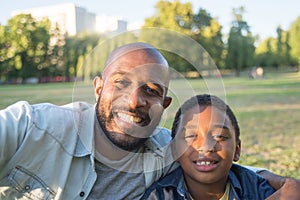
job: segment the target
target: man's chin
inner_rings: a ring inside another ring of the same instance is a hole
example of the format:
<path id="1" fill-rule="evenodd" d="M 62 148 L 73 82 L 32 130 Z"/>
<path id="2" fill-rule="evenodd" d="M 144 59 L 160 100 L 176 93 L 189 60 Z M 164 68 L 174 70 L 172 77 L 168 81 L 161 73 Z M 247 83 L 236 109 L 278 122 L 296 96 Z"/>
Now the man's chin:
<path id="1" fill-rule="evenodd" d="M 106 135 L 108 138 L 112 143 L 114 145 L 123 150 L 130 151 L 136 150 L 137 149 L 141 147 L 147 139 L 148 138 L 140 138 L 134 137 L 130 135 L 122 133 L 118 133 L 114 132 L 115 133 L 106 133 Z"/>

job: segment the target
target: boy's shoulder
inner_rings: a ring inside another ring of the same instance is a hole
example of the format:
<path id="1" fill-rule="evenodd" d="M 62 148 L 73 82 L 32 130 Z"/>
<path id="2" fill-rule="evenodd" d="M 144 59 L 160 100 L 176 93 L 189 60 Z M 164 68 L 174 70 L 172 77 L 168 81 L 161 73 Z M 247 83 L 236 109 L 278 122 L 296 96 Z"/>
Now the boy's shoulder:
<path id="1" fill-rule="evenodd" d="M 233 164 L 229 172 L 228 176 L 231 183 L 231 185 L 237 194 L 239 194 L 238 196 L 245 198 L 262 198 L 262 199 L 269 196 L 270 195 L 274 192 L 274 189 L 268 184 L 267 180 L 253 171 L 243 166 L 237 164 Z"/>

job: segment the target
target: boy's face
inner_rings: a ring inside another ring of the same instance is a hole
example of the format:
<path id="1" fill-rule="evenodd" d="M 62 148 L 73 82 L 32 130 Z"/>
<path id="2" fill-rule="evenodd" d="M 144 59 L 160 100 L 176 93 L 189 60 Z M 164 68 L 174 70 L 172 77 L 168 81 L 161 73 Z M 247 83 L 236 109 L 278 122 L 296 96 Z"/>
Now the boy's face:
<path id="1" fill-rule="evenodd" d="M 216 183 L 225 184 L 228 172 L 229 171 L 233 161 L 238 161 L 240 153 L 240 141 L 237 142 L 235 135 L 234 128 L 229 118 L 224 111 L 222 111 L 212 106 L 208 106 L 200 112 L 198 104 L 194 108 L 190 109 L 182 115 L 176 136 L 176 147 L 177 155 L 180 153 L 179 161 L 185 173 L 185 180 L 189 183 L 194 183 L 194 182 L 206 184 Z"/>

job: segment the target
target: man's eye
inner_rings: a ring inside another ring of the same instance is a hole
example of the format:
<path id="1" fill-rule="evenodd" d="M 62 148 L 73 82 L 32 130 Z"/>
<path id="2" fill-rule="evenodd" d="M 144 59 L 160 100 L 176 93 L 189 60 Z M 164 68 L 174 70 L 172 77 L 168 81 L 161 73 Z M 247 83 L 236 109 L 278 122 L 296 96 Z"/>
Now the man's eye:
<path id="1" fill-rule="evenodd" d="M 130 83 L 130 82 L 124 79 L 119 79 L 115 80 L 115 82 L 118 88 L 119 87 L 125 87 L 129 85 Z"/>
<path id="2" fill-rule="evenodd" d="M 160 96 L 161 97 L 162 96 L 159 91 L 150 87 L 145 85 L 144 88 L 144 89 L 148 94 L 156 96 Z"/>

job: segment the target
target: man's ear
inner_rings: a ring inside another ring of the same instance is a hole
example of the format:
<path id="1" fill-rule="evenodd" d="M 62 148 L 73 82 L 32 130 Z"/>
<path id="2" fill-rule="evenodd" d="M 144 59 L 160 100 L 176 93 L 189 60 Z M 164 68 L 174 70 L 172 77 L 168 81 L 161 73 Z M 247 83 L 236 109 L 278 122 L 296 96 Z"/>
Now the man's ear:
<path id="1" fill-rule="evenodd" d="M 95 80 L 93 82 L 95 94 L 96 100 L 97 101 L 99 97 L 99 95 L 101 92 L 103 85 L 103 79 L 101 77 L 97 76 L 93 79 Z"/>
<path id="2" fill-rule="evenodd" d="M 170 105 L 172 101 L 172 97 L 165 96 L 167 97 L 164 98 L 163 107 L 165 109 Z"/>

